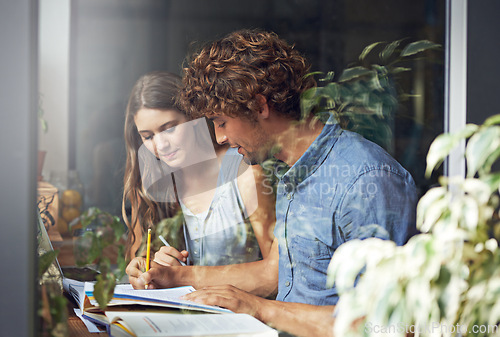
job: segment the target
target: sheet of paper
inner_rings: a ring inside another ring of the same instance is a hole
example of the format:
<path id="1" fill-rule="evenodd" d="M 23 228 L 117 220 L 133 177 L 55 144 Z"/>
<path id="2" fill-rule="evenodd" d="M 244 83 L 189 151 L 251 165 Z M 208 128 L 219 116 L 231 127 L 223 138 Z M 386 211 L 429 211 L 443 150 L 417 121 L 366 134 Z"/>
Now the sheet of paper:
<path id="1" fill-rule="evenodd" d="M 106 314 L 110 319 L 120 317 L 125 324 L 124 325 L 129 328 L 138 336 L 185 336 L 204 335 L 241 334 L 258 334 L 267 332 L 274 336 L 278 335 L 276 331 L 253 317 L 245 314 L 199 314 L 195 315 L 151 313 L 117 312 L 107 311 Z"/>
<path id="2" fill-rule="evenodd" d="M 180 297 L 187 294 L 195 291 L 194 287 L 188 286 L 183 287 L 174 288 L 166 289 L 160 289 L 142 290 L 138 290 L 131 288 L 119 287 L 115 288 L 115 295 L 135 296 L 143 298 L 151 299 L 164 300 L 177 301 L 181 301 Z"/>
<path id="3" fill-rule="evenodd" d="M 136 298 L 143 301 L 151 301 L 151 304 L 156 301 L 159 305 L 162 302 L 167 302 L 190 308 L 197 310 L 214 311 L 219 312 L 230 313 L 231 311 L 223 308 L 215 307 L 181 299 L 182 296 L 195 291 L 195 289 L 191 286 L 185 286 L 176 288 L 162 289 L 140 290 L 123 288 L 115 289 L 115 292 L 113 302 L 118 302 L 119 297 L 123 297 L 125 301 L 129 298 Z"/>
<path id="4" fill-rule="evenodd" d="M 72 279 L 64 277 L 63 278 L 63 285 L 64 291 L 65 291 L 73 297 L 77 303 L 79 307 L 80 311 L 83 311 L 83 307 L 85 296 L 85 284 L 88 282 L 79 281 Z"/>
<path id="5" fill-rule="evenodd" d="M 82 314 L 81 310 L 77 308 L 74 308 L 74 311 L 78 318 L 79 317 L 81 319 L 87 328 L 89 332 L 93 333 L 97 333 L 102 332 L 97 326 L 97 325 L 83 317 Z"/>
<path id="6" fill-rule="evenodd" d="M 144 304 L 153 306 L 157 306 L 183 308 L 212 312 L 216 312 L 231 313 L 231 311 L 226 309 L 183 300 L 180 297 L 195 291 L 195 289 L 191 286 L 163 289 L 159 289 L 141 290 L 135 289 L 129 284 L 125 285 L 116 285 L 114 292 L 113 298 L 108 304 L 108 306 L 134 304 Z M 93 295 L 94 285 L 91 283 L 85 282 L 84 291 L 92 305 L 97 306 L 99 305 Z"/>

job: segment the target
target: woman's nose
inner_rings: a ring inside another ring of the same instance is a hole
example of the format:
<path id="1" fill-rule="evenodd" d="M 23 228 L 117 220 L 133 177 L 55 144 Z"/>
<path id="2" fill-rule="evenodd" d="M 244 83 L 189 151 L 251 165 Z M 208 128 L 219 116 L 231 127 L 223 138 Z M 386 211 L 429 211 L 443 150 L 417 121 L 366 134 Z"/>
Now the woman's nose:
<path id="1" fill-rule="evenodd" d="M 154 141 L 156 149 L 160 152 L 162 152 L 162 150 L 168 148 L 170 145 L 170 141 L 169 136 L 164 132 L 162 132 L 154 136 Z"/>

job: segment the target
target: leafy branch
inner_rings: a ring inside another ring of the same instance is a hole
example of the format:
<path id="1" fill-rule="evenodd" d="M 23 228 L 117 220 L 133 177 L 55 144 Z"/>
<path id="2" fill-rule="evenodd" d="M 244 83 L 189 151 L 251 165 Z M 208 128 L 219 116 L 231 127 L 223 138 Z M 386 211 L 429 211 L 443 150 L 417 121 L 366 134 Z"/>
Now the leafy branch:
<path id="1" fill-rule="evenodd" d="M 425 40 L 410 43 L 401 49 L 402 39 L 390 43 L 382 42 L 376 42 L 366 47 L 359 56 L 359 62 L 344 70 L 335 81 L 335 72 L 328 72 L 326 75 L 320 72 L 311 73 L 307 76 L 323 76 L 319 80 L 322 85 L 310 89 L 303 93 L 301 100 L 301 108 L 303 113 L 328 111 L 334 114 L 342 127 L 356 132 L 388 149 L 392 133 L 389 123 L 398 107 L 400 101 L 412 96 L 398 89 L 396 79 L 399 74 L 410 71 L 410 67 L 403 66 L 404 62 L 416 59 L 418 54 L 428 50 L 440 48 L 441 45 Z M 379 63 L 369 63 L 368 60 L 378 49 L 382 49 L 378 54 Z"/>
<path id="2" fill-rule="evenodd" d="M 95 264 L 100 273 L 97 277 L 97 281 L 94 287 L 94 295 L 99 305 L 102 309 L 106 308 L 107 304 L 112 298 L 117 279 L 121 279 L 125 273 L 126 264 L 124 250 L 124 246 L 118 243 L 122 239 L 125 232 L 125 227 L 118 217 L 102 211 L 95 207 L 91 207 L 71 223 L 80 222 L 82 226 L 83 235 L 76 240 L 75 245 L 75 256 L 77 265 L 80 266 Z M 117 269 L 111 269 L 111 259 L 104 254 L 106 249 L 118 247 L 117 262 Z"/>
<path id="3" fill-rule="evenodd" d="M 411 238 L 405 246 L 398 247 L 393 242 L 376 239 L 354 240 L 340 246 L 333 257 L 328 272 L 330 284 L 335 284 L 340 294 L 337 310 L 335 334 L 345 336 L 360 335 L 371 336 L 376 334 L 365 327 L 376 325 L 380 327 L 411 326 L 422 336 L 450 336 L 459 333 L 477 336 L 494 335 L 491 331 L 467 329 L 473 326 L 494 327 L 500 320 L 500 251 L 498 243 L 500 239 L 500 172 L 492 171 L 493 164 L 500 159 L 500 114 L 487 119 L 483 125 L 468 124 L 465 129 L 456 133 L 439 135 L 432 144 L 427 157 L 427 175 L 431 174 L 460 142 L 468 140 L 464 156 L 467 162 L 467 177 L 440 177 L 440 186 L 430 189 L 420 200 L 417 207 L 417 225 L 422 233 Z M 393 329 L 394 336 L 405 336 L 408 331 L 404 329 Z M 447 328 L 431 331 L 427 328 L 437 326 Z"/>

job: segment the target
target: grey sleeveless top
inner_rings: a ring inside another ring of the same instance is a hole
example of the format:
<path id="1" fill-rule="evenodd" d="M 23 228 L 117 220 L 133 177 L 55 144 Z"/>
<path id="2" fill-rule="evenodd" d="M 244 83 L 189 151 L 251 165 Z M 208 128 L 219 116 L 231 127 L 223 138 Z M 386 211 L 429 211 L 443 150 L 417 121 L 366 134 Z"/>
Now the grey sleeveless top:
<path id="1" fill-rule="evenodd" d="M 243 203 L 237 183 L 237 176 L 242 157 L 234 148 L 229 148 L 223 158 L 214 196 L 208 209 L 204 213 L 194 214 L 180 201 L 185 220 L 184 233 L 186 240 L 186 246 L 189 253 L 188 262 L 197 265 L 225 265 L 256 261 L 261 258 L 260 250 Z"/>

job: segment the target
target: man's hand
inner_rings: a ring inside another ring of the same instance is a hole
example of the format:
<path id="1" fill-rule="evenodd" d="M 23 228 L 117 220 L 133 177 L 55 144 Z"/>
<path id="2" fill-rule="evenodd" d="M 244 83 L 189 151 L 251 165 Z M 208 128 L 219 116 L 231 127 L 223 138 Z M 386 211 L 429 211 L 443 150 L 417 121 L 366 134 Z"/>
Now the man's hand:
<path id="1" fill-rule="evenodd" d="M 261 310 L 268 300 L 262 298 L 248 293 L 230 285 L 226 285 L 222 286 L 214 286 L 202 288 L 202 289 L 184 296 L 184 299 L 193 301 L 204 304 L 218 306 L 226 308 L 234 312 L 250 314 L 258 319 L 262 320 L 260 316 Z"/>
<path id="2" fill-rule="evenodd" d="M 333 328 L 334 318 L 333 314 L 334 306 L 320 306 L 298 303 L 294 303 L 270 300 L 255 296 L 229 285 L 224 286 L 219 286 L 207 287 L 192 293 L 183 296 L 183 298 L 189 300 L 209 305 L 214 305 L 223 307 L 239 313 L 246 313 L 252 315 L 263 322 L 279 330 L 291 333 L 298 336 L 311 337 L 322 336 L 329 337 L 333 337 Z"/>

